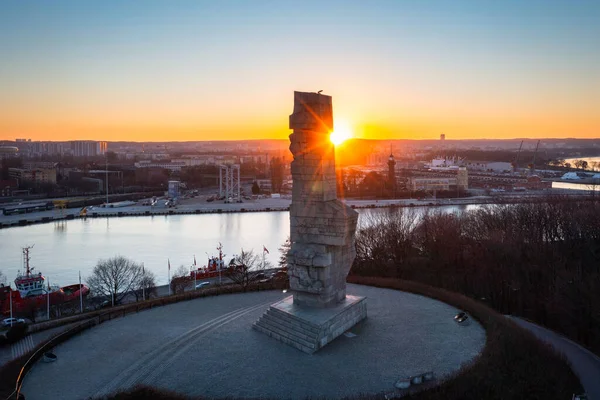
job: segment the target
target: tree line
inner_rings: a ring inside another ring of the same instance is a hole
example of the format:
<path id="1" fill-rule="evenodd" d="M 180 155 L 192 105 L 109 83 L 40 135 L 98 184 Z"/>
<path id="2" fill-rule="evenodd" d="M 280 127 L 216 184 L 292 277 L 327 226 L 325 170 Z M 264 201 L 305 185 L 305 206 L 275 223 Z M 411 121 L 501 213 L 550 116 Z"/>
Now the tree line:
<path id="1" fill-rule="evenodd" d="M 521 316 L 558 331 L 600 354 L 600 201 L 576 201 L 554 198 L 542 203 L 487 206 L 458 213 L 446 213 L 438 211 L 419 213 L 412 209 L 401 208 L 371 214 L 362 219 L 356 237 L 357 256 L 351 272 L 358 275 L 383 276 L 417 281 L 465 294 L 488 304 L 502 313 Z"/>

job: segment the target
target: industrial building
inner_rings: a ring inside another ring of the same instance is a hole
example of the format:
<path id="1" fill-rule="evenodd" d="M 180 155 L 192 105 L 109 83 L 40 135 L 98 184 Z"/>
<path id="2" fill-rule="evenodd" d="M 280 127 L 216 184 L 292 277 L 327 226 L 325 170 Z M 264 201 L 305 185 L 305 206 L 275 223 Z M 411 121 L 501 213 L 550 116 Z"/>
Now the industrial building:
<path id="1" fill-rule="evenodd" d="M 18 181 L 19 183 L 24 182 L 47 183 L 52 184 L 56 184 L 57 180 L 57 175 L 56 168 L 37 168 L 33 169 L 15 168 L 9 168 L 9 177 Z"/>
<path id="2" fill-rule="evenodd" d="M 509 162 L 483 161 L 465 161 L 464 165 L 468 170 L 475 171 L 487 172 L 496 173 L 508 173 L 512 172 L 513 168 L 512 164 Z"/>
<path id="3" fill-rule="evenodd" d="M 409 186 L 412 191 L 432 191 L 467 190 L 468 188 L 468 173 L 466 167 L 459 167 L 456 173 L 456 177 L 414 177 L 409 179 Z"/>

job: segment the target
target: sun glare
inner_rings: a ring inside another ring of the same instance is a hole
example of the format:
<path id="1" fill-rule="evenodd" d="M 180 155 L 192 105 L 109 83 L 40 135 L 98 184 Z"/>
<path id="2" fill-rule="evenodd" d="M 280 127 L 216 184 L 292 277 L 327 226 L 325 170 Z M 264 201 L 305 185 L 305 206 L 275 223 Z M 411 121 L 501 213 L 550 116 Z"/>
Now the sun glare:
<path id="1" fill-rule="evenodd" d="M 330 135 L 330 140 L 335 146 L 339 145 L 345 141 L 345 140 L 349 139 L 353 136 L 351 128 L 349 124 L 345 121 L 335 122 L 335 127 L 334 131 Z"/>

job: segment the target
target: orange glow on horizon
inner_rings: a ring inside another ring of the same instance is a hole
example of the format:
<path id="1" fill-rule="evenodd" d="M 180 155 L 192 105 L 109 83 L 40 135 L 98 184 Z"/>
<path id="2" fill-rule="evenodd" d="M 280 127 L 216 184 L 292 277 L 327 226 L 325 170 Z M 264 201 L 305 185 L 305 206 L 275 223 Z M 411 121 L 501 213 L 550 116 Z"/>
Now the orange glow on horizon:
<path id="1" fill-rule="evenodd" d="M 222 107 L 215 105 L 197 113 L 193 110 L 161 110 L 158 106 L 148 108 L 147 112 L 117 113 L 113 110 L 106 110 L 100 117 L 93 111 L 53 114 L 33 111 L 29 114 L 10 109 L 0 120 L 0 140 L 12 141 L 16 138 L 26 138 L 36 141 L 97 140 L 146 142 L 287 139 L 291 132 L 288 127 L 289 104 L 278 104 L 273 107 L 266 108 L 259 113 L 246 110 L 240 105 L 232 105 L 229 114 L 235 113 L 236 118 L 230 118 Z M 349 138 L 356 138 L 380 140 L 435 140 L 443 132 L 448 140 L 484 139 L 543 138 L 600 138 L 600 117 L 595 115 L 567 115 L 556 112 L 551 120 L 543 112 L 517 113 L 500 117 L 491 113 L 478 112 L 453 114 L 444 110 L 433 110 L 429 113 L 409 110 L 399 114 L 390 109 L 374 110 L 363 109 L 360 104 L 355 105 L 347 103 L 333 109 L 336 114 L 352 117 L 336 119 L 331 141 L 337 145 Z"/>

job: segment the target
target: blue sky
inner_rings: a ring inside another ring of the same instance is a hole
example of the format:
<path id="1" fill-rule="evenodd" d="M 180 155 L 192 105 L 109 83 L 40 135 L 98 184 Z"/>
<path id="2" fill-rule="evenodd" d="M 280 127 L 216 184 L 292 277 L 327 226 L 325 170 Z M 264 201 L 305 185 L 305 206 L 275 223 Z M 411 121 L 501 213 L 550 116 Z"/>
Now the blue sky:
<path id="1" fill-rule="evenodd" d="M 161 135 L 189 138 L 285 137 L 293 90 L 320 91 L 333 95 L 336 115 L 349 121 L 359 135 L 371 137 L 436 137 L 443 129 L 450 137 L 599 136 L 600 82 L 600 1 L 217 1 L 112 1 L 92 2 L 70 1 L 5 1 L 0 4 L 0 88 L 0 140 L 25 135 L 35 138 L 92 137 L 100 139 L 126 135 L 134 140 L 160 140 Z"/>

